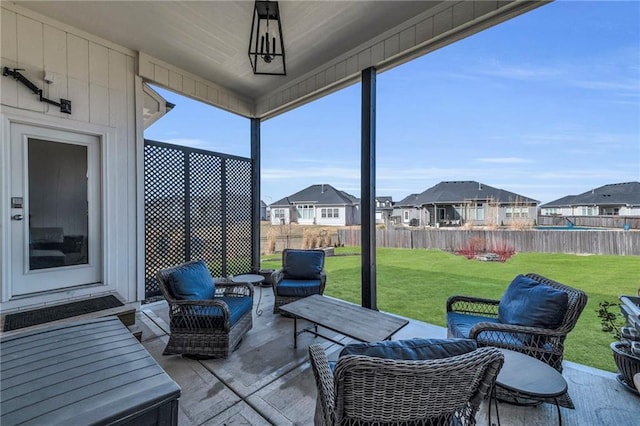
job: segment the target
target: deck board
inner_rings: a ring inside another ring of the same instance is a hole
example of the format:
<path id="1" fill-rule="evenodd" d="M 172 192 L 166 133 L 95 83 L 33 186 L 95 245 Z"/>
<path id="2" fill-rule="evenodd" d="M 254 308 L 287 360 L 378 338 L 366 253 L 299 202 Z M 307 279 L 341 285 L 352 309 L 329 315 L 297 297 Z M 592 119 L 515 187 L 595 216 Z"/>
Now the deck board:
<path id="1" fill-rule="evenodd" d="M 261 304 L 262 316 L 256 316 L 254 308 L 254 325 L 244 338 L 240 347 L 225 360 L 204 360 L 196 361 L 176 356 L 161 356 L 167 338 L 168 308 L 163 302 L 142 306 L 137 321 L 144 329 L 143 344 L 166 371 L 182 388 L 179 417 L 180 425 L 312 425 L 315 406 L 315 384 L 308 360 L 308 346 L 312 343 L 322 343 L 330 359 L 337 359 L 340 346 L 307 333 L 300 335 L 297 349 L 293 349 L 293 319 L 272 314 L 273 298 L 270 288 L 264 288 Z M 640 398 L 624 389 L 615 379 L 615 374 L 565 361 L 564 376 L 568 382 L 569 392 L 576 406 L 575 410 L 561 408 L 564 425 L 582 426 L 587 425 L 617 426 L 636 425 L 640 415 Z M 499 404 L 500 418 L 503 425 L 516 426 L 557 424 L 557 414 L 555 406 L 547 404 L 532 408 Z M 394 340 L 416 337 L 446 338 L 446 329 L 413 320 L 395 335 Z M 477 415 L 478 425 L 487 425 L 486 403 Z"/>

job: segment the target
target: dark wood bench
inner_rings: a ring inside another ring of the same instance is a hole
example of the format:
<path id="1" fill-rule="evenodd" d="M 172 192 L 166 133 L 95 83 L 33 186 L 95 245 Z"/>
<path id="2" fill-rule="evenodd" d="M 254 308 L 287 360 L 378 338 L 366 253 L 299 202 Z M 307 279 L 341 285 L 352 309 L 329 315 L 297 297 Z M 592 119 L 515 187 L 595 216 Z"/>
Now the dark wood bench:
<path id="1" fill-rule="evenodd" d="M 86 424 L 156 424 L 177 425 L 178 403 L 181 389 L 165 372 L 117 317 L 105 318 L 77 321 L 4 337 L 0 341 L 2 347 L 0 368 L 1 382 L 0 423 L 4 426 L 25 423 L 55 425 Z"/>

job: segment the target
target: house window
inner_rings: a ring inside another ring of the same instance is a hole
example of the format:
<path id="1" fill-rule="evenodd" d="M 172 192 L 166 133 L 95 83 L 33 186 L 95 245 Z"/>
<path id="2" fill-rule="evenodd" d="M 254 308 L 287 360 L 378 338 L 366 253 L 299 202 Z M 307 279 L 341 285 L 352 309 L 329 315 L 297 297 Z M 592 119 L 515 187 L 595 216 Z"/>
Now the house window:
<path id="1" fill-rule="evenodd" d="M 297 205 L 297 208 L 299 216 L 302 220 L 312 220 L 314 217 L 314 206 L 312 205 Z"/>
<path id="2" fill-rule="evenodd" d="M 528 208 L 526 207 L 507 207 L 505 210 L 505 217 L 508 218 L 527 218 L 529 217 L 528 212 Z"/>
<path id="3" fill-rule="evenodd" d="M 274 209 L 273 212 L 273 217 L 276 219 L 280 219 L 285 218 L 285 214 L 284 209 Z"/>
<path id="4" fill-rule="evenodd" d="M 338 208 L 334 208 L 333 211 L 333 217 L 335 218 L 339 218 L 339 210 Z"/>
<path id="5" fill-rule="evenodd" d="M 406 211 L 404 213 L 404 221 L 408 221 L 409 219 L 409 213 L 410 212 Z"/>
<path id="6" fill-rule="evenodd" d="M 472 212 L 471 210 L 472 216 L 473 218 L 478 221 L 483 221 L 484 219 L 484 208 L 482 203 L 478 203 L 475 207 L 474 209 L 472 206 Z"/>
<path id="7" fill-rule="evenodd" d="M 321 211 L 321 218 L 327 218 L 327 210 L 326 208 L 322 208 Z"/>

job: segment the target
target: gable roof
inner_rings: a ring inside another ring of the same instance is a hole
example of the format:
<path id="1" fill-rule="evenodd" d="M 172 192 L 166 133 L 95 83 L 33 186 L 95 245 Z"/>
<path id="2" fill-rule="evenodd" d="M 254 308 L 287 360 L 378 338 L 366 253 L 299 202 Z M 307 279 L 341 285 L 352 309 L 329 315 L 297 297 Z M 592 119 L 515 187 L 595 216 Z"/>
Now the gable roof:
<path id="1" fill-rule="evenodd" d="M 315 184 L 289 196 L 275 202 L 270 205 L 273 206 L 289 206 L 292 204 L 303 203 L 319 205 L 354 205 L 359 204 L 359 199 L 356 197 L 343 191 L 338 190 L 330 185 L 326 184 Z"/>
<path id="2" fill-rule="evenodd" d="M 491 201 L 501 203 L 538 204 L 538 201 L 518 194 L 474 181 L 443 181 L 419 194 L 413 194 L 403 200 L 397 204 L 409 206 L 417 206 L 433 204 L 451 204 L 468 202 L 473 201 Z M 414 197 L 412 201 L 410 197 Z"/>
<path id="3" fill-rule="evenodd" d="M 625 183 L 608 184 L 591 190 L 578 195 L 569 195 L 550 202 L 540 206 L 541 208 L 560 207 L 564 207 L 580 205 L 629 205 L 636 206 L 640 205 L 640 182 L 627 182 Z"/>

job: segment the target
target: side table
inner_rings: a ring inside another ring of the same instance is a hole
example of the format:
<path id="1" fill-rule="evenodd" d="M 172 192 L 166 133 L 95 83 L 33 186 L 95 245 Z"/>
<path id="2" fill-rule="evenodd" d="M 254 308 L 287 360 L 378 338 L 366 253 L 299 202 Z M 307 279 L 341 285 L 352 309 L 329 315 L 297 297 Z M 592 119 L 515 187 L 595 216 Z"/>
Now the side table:
<path id="1" fill-rule="evenodd" d="M 254 274 L 243 274 L 231 277 L 230 278 L 232 282 L 239 283 L 250 283 L 255 286 L 259 287 L 260 292 L 259 293 L 259 297 L 258 302 L 256 308 L 256 315 L 261 317 L 263 311 L 259 309 L 260 304 L 262 296 L 262 286 L 260 285 L 265 279 L 262 275 Z"/>
<path id="2" fill-rule="evenodd" d="M 535 358 L 515 351 L 499 348 L 504 356 L 504 363 L 497 377 L 492 394 L 492 398 L 495 405 L 498 425 L 500 425 L 497 400 L 495 394 L 497 386 L 523 398 L 544 402 L 554 402 L 557 408 L 559 425 L 563 425 L 558 398 L 567 391 L 567 384 L 563 376 L 556 370 L 547 364 Z M 489 422 L 491 425 L 491 400 L 489 406 Z"/>

